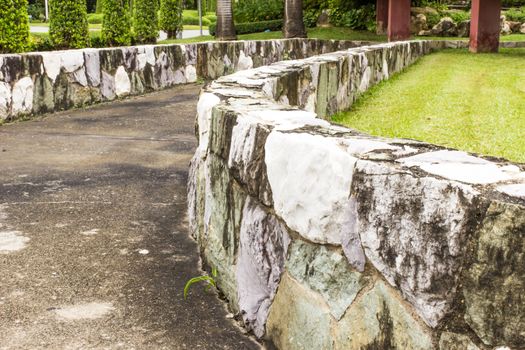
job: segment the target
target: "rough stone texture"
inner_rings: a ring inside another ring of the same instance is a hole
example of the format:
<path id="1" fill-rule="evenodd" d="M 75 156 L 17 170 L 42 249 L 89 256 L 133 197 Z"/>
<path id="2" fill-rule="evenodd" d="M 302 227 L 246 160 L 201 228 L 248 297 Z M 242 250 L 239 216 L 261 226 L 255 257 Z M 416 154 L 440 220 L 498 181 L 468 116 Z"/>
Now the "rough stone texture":
<path id="1" fill-rule="evenodd" d="M 285 273 L 282 278 L 276 297 L 270 309 L 267 326 L 267 338 L 279 349 L 295 350 L 312 349 L 328 350 L 333 348 L 330 334 L 331 322 L 330 312 L 328 307 L 320 296 L 304 287 Z"/>
<path id="2" fill-rule="evenodd" d="M 329 305 L 332 316 L 337 320 L 341 319 L 358 294 L 368 284 L 368 278 L 360 273 L 352 269 L 344 255 L 340 250 L 329 249 L 327 246 L 308 243 L 301 240 L 295 240 L 292 244 L 289 251 L 289 257 L 286 266 L 290 275 L 300 282 L 322 295 L 326 303 Z"/>
<path id="3" fill-rule="evenodd" d="M 458 31 L 456 23 L 449 17 L 445 17 L 440 19 L 439 23 L 438 23 L 431 29 L 431 33 L 432 35 L 441 36 L 457 36 Z"/>
<path id="4" fill-rule="evenodd" d="M 352 305 L 336 328 L 334 337 L 337 349 L 414 349 L 427 350 L 433 348 L 431 333 L 412 316 L 408 307 L 395 296 L 396 292 L 379 280 L 373 288 L 365 293 Z"/>
<path id="5" fill-rule="evenodd" d="M 240 240 L 236 274 L 237 278 L 237 286 L 240 310 L 245 324 L 248 329 L 252 329 L 257 337 L 263 337 L 265 330 L 265 325 L 269 310 L 279 284 L 281 274 L 284 268 L 284 262 L 289 242 L 289 238 L 286 227 L 274 216 L 266 212 L 256 201 L 249 197 L 246 201 L 242 214 L 242 220 L 240 230 Z"/>
<path id="6" fill-rule="evenodd" d="M 276 62 L 288 58 L 302 58 L 314 55 L 362 45 L 362 42 L 342 41 L 329 41 L 313 39 L 285 39 L 281 40 L 211 43 L 202 43 L 179 45 L 154 45 L 117 48 L 91 49 L 33 53 L 18 55 L 0 55 L 0 83 L 9 84 L 14 92 L 14 86 L 22 84 L 6 103 L 2 100 L 10 96 L 0 90 L 0 115 L 2 119 L 13 119 L 20 115 L 38 114 L 106 101 L 110 101 L 116 98 L 161 89 L 175 85 L 196 82 L 198 78 L 213 79 L 229 73 Z M 29 103 L 30 91 L 21 92 L 28 87 L 28 78 L 40 89 L 33 102 Z M 79 89 L 73 85 L 79 85 L 85 89 Z M 46 79 L 50 80 L 51 84 L 46 83 Z"/>
<path id="7" fill-rule="evenodd" d="M 465 304 L 467 310 L 465 319 L 487 345 L 507 345 L 511 347 L 518 347 L 525 344 L 525 303 L 523 297 L 525 289 L 525 210 L 524 206 L 500 202 L 493 202 L 489 208 L 474 243 L 474 256 L 473 263 L 465 269 L 463 276 Z"/>
<path id="8" fill-rule="evenodd" d="M 318 348 L 323 349 L 438 349 L 443 347 L 480 345 L 480 340 L 491 346 L 515 346 L 522 343 L 524 304 L 520 297 L 524 293 L 522 248 L 525 174 L 523 166 L 500 160 L 489 159 L 410 140 L 376 138 L 329 123 L 324 118 L 351 105 L 359 95 L 375 84 L 402 70 L 433 49 L 465 47 L 465 42 L 419 41 L 393 43 L 347 49 L 307 58 L 302 57 L 232 74 L 215 80 L 204 88 L 198 107 L 197 130 L 199 145 L 191 166 L 189 193 L 190 224 L 206 261 L 222 271 L 220 285 L 235 313 L 244 310 L 244 323 L 259 336 L 263 335 L 280 349 Z M 209 42 L 206 52 L 199 51 L 198 57 L 209 59 L 210 65 L 198 67 L 200 75 L 216 75 L 232 71 L 237 63 L 212 53 L 224 44 Z M 230 47 L 231 57 L 250 56 L 256 67 L 273 55 L 256 56 L 262 47 L 240 44 Z M 289 232 L 292 242 L 283 272 L 280 255 L 274 253 L 276 232 Z M 249 234 L 240 232 L 247 200 L 254 203 L 248 217 L 259 224 L 250 224 Z M 285 42 L 278 41 L 272 44 L 276 54 Z M 319 50 L 341 48 L 335 42 Z M 277 284 L 277 293 L 265 319 Z M 483 281 L 494 276 L 492 285 Z"/>
<path id="9" fill-rule="evenodd" d="M 448 332 L 443 332 L 440 338 L 439 343 L 439 350 L 481 350 L 478 346 L 473 343 L 469 337 L 465 335 Z"/>

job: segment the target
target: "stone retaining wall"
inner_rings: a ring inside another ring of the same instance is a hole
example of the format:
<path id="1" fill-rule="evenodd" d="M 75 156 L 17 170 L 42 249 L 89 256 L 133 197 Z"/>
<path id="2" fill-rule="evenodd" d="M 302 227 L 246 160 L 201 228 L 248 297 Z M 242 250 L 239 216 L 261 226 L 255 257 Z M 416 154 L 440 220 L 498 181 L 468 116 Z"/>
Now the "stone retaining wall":
<path id="1" fill-rule="evenodd" d="M 0 55 L 0 120 L 45 113 L 82 106 L 169 87 L 178 84 L 195 82 L 198 78 L 213 79 L 236 71 L 269 64 L 286 59 L 297 59 L 362 45 L 362 42 L 303 39 L 292 39 L 288 40 L 217 42 L 189 44 L 185 45 L 163 45 L 116 48 L 59 51 L 13 55 Z"/>
<path id="2" fill-rule="evenodd" d="M 500 160 L 488 159 L 411 140 L 377 138 L 332 124 L 321 118 L 349 107 L 358 95 L 372 85 L 409 65 L 433 48 L 447 46 L 445 42 L 424 42 L 420 41 L 378 45 L 347 50 L 294 61 L 286 61 L 225 76 L 209 84 L 202 92 L 198 106 L 198 148 L 191 164 L 188 193 L 190 226 L 207 264 L 217 268 L 219 285 L 234 312 L 255 335 L 282 349 L 490 349 L 505 346 L 515 349 L 523 348 L 525 339 L 525 167 Z"/>

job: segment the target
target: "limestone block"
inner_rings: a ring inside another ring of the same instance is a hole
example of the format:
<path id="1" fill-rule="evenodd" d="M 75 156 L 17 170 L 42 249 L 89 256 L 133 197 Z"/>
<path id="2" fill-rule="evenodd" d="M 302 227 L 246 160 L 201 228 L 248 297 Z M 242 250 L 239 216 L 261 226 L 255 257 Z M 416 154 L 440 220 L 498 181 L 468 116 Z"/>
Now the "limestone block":
<path id="1" fill-rule="evenodd" d="M 469 186 L 429 177 L 421 177 L 384 164 L 367 161 L 357 161 L 352 186 L 352 197 L 356 199 L 357 217 L 357 230 L 367 257 L 392 285 L 400 288 L 405 298 L 414 305 L 418 313 L 430 326 L 435 327 L 447 312 L 455 295 L 464 258 L 466 242 L 483 210 L 474 192 Z"/>
<path id="2" fill-rule="evenodd" d="M 525 183 L 521 184 L 518 184 L 504 185 L 497 187 L 497 191 L 498 191 L 512 197 L 518 198 L 525 199 Z"/>
<path id="3" fill-rule="evenodd" d="M 96 87 L 100 86 L 101 80 L 101 71 L 99 51 L 95 49 L 90 50 L 86 49 L 84 52 L 85 67 L 87 79 L 90 85 Z"/>
<path id="4" fill-rule="evenodd" d="M 116 95 L 115 88 L 115 77 L 114 77 L 110 74 L 104 71 L 103 70 L 101 76 L 102 78 L 101 83 L 101 87 L 100 89 L 103 99 L 107 100 L 111 100 L 115 99 Z"/>
<path id="5" fill-rule="evenodd" d="M 87 79 L 85 67 L 81 67 L 73 73 L 74 80 L 79 84 L 84 87 L 88 86 L 88 81 Z"/>
<path id="6" fill-rule="evenodd" d="M 303 133 L 283 133 L 274 131 L 268 137 L 265 148 L 265 159 L 268 177 L 273 196 L 274 206 L 277 214 L 286 222 L 289 227 L 311 241 L 321 243 L 341 244 L 341 234 L 346 230 L 350 220 L 347 209 L 353 170 L 356 159 L 340 146 L 337 139 Z"/>
<path id="7" fill-rule="evenodd" d="M 174 79 L 173 84 L 183 84 L 187 83 L 187 81 L 184 68 L 179 68 L 181 69 L 176 70 L 174 74 Z"/>
<path id="8" fill-rule="evenodd" d="M 13 115 L 24 114 L 31 113 L 33 105 L 33 82 L 30 77 L 26 77 L 21 79 L 13 86 L 12 95 L 12 111 Z"/>
<path id="9" fill-rule="evenodd" d="M 512 348 L 518 348 L 525 343 L 525 303 L 523 297 L 525 293 L 525 206 L 495 201 L 491 203 L 478 233 L 474 239 L 474 252 L 473 263 L 465 268 L 463 280 L 464 287 L 463 292 L 465 298 L 466 312 L 465 318 L 468 323 L 486 345 L 506 345 Z"/>
<path id="10" fill-rule="evenodd" d="M 233 176 L 246 186 L 250 194 L 260 199 L 262 203 L 268 206 L 272 206 L 272 195 L 266 172 L 264 145 L 271 130 L 268 126 L 252 122 L 249 118 L 241 118 L 234 120 L 237 124 L 228 132 L 231 136 L 231 146 L 227 155 L 228 165 L 232 172 Z"/>
<path id="11" fill-rule="evenodd" d="M 154 66 L 156 61 L 154 49 L 154 46 L 150 45 L 146 45 L 148 46 L 141 46 L 137 47 L 137 56 L 136 60 L 137 60 L 136 68 L 139 70 L 143 70 L 146 66 L 146 64 L 149 64 L 150 66 Z"/>
<path id="12" fill-rule="evenodd" d="M 9 109 L 11 102 L 11 87 L 8 83 L 2 82 L 0 82 L 0 120 L 2 120 L 6 119 L 9 115 Z"/>
<path id="13" fill-rule="evenodd" d="M 449 332 L 443 332 L 440 338 L 439 343 L 439 350 L 482 350 L 478 346 L 473 343 L 467 335 L 460 334 Z"/>
<path id="14" fill-rule="evenodd" d="M 465 152 L 459 151 L 440 150 L 439 151 L 424 153 L 410 157 L 397 160 L 404 165 L 410 167 L 416 166 L 428 173 L 449 179 L 474 184 L 489 184 L 502 181 L 506 181 L 518 179 L 525 179 L 525 172 L 522 172 L 516 165 L 503 165 L 488 161 L 484 159 L 472 156 Z"/>
<path id="15" fill-rule="evenodd" d="M 257 337 L 262 337 L 265 332 L 265 325 L 269 310 L 277 289 L 284 267 L 284 263 L 289 242 L 288 234 L 284 225 L 274 216 L 265 211 L 253 198 L 248 197 L 244 206 L 240 231 L 240 244 L 237 265 L 237 285 L 239 306 L 246 328 L 253 330 Z"/>
<path id="16" fill-rule="evenodd" d="M 84 66 L 84 56 L 82 50 L 70 50 L 66 51 L 60 51 L 61 67 L 68 73 L 72 73 Z"/>
<path id="17" fill-rule="evenodd" d="M 212 111 L 213 107 L 220 103 L 220 98 L 214 94 L 205 92 L 200 96 L 197 106 L 197 117 L 199 145 L 199 150 L 207 150 L 209 141 L 210 133 L 209 134 L 211 121 Z"/>
<path id="18" fill-rule="evenodd" d="M 46 52 L 42 54 L 43 62 L 46 75 L 50 78 L 53 83 L 54 83 L 56 79 L 60 72 L 61 68 L 62 60 L 60 52 Z"/>
<path id="19" fill-rule="evenodd" d="M 396 292 L 381 281 L 377 281 L 375 286 L 361 297 L 350 307 L 345 315 L 335 327 L 335 349 L 398 349 L 425 350 L 434 349 L 431 334 L 427 328 L 412 316 L 411 312 L 399 298 Z"/>
<path id="20" fill-rule="evenodd" d="M 185 69 L 185 75 L 188 83 L 192 83 L 196 82 L 198 78 L 197 75 L 195 66 L 191 65 L 187 65 Z"/>
<path id="21" fill-rule="evenodd" d="M 33 106 L 34 113 L 45 113 L 55 111 L 54 90 L 52 80 L 45 75 L 41 75 L 35 79 L 34 87 Z"/>
<path id="22" fill-rule="evenodd" d="M 240 71 L 249 69 L 253 68 L 253 61 L 251 57 L 250 56 L 246 56 L 243 50 L 241 50 L 239 54 L 238 61 L 235 69 L 236 71 Z"/>
<path id="23" fill-rule="evenodd" d="M 170 64 L 168 55 L 164 52 L 161 52 L 158 57 L 155 64 L 155 77 L 160 87 L 164 88 L 165 87 L 173 85 L 175 80 L 175 75 Z"/>
<path id="24" fill-rule="evenodd" d="M 267 337 L 278 349 L 297 350 L 312 349 L 325 350 L 329 350 L 333 349 L 330 330 L 331 320 L 330 312 L 328 307 L 322 298 L 316 293 L 306 288 L 294 280 L 286 273 L 284 273 L 281 280 L 277 294 L 271 307 L 267 323 Z"/>
<path id="25" fill-rule="evenodd" d="M 240 188 L 233 183 L 228 171 L 227 166 L 223 160 L 209 153 L 205 160 L 204 167 L 205 191 L 203 221 L 203 242 L 201 248 L 209 264 L 217 268 L 218 272 L 218 285 L 231 303 L 234 310 L 239 310 L 237 303 L 239 295 L 236 288 L 238 284 L 236 263 L 239 246 L 239 238 L 241 226 L 241 221 L 246 195 Z"/>
<path id="26" fill-rule="evenodd" d="M 357 295 L 369 282 L 367 277 L 352 269 L 343 253 L 338 249 L 331 249 L 324 245 L 318 245 L 299 240 L 294 240 L 289 249 L 289 257 L 286 264 L 287 271 L 294 279 L 305 285 L 310 289 L 319 293 L 330 307 L 330 312 L 335 319 L 339 320 L 345 313 L 347 309 L 355 299 Z"/>
<path id="27" fill-rule="evenodd" d="M 131 91 L 131 82 L 127 73 L 124 67 L 123 66 L 119 66 L 116 72 L 115 77 L 115 92 L 118 97 L 120 97 L 128 95 Z"/>

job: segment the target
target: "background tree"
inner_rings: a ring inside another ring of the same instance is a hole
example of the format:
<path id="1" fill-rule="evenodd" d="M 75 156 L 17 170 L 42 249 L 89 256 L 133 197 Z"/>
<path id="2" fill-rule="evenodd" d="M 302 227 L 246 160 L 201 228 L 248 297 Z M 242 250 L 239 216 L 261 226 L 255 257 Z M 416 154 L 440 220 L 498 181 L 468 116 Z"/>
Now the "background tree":
<path id="1" fill-rule="evenodd" d="M 178 32 L 182 31 L 182 0 L 161 0 L 160 9 L 160 29 L 166 31 L 168 36 L 168 39 L 175 38 Z"/>
<path id="2" fill-rule="evenodd" d="M 158 36 L 158 21 L 157 8 L 158 0 L 134 0 L 133 23 L 133 27 L 136 39 L 138 43 L 155 43 Z"/>
<path id="3" fill-rule="evenodd" d="M 96 5 L 96 13 L 103 13 L 103 4 L 104 0 L 97 0 Z"/>
<path id="4" fill-rule="evenodd" d="M 109 46 L 125 46 L 131 44 L 131 22 L 128 4 L 128 0 L 103 0 L 103 18 L 101 36 L 102 42 Z"/>
<path id="5" fill-rule="evenodd" d="M 234 24 L 233 13 L 232 8 L 232 4 L 231 0 L 217 0 L 217 7 L 216 12 L 217 18 L 216 35 L 216 39 L 221 41 L 230 40 L 236 40 L 236 34 Z"/>
<path id="6" fill-rule="evenodd" d="M 283 33 L 285 38 L 306 38 L 307 36 L 305 26 L 303 20 L 303 0 L 285 0 L 285 7 L 284 22 Z"/>
<path id="7" fill-rule="evenodd" d="M 29 27 L 27 7 L 27 0 L 0 0 L 0 53 L 19 52 L 23 51 L 28 48 L 29 42 Z"/>
<path id="8" fill-rule="evenodd" d="M 87 11 L 86 0 L 51 0 L 50 5 L 50 23 L 49 30 L 51 41 L 56 49 L 83 48 L 89 46 L 89 32 L 87 18 Z"/>

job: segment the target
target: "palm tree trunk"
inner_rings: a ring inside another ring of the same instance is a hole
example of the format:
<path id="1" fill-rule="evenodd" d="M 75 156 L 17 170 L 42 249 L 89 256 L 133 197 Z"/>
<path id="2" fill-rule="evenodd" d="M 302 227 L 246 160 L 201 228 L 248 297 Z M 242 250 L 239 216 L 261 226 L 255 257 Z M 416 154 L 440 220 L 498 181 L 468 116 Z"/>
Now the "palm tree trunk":
<path id="1" fill-rule="evenodd" d="M 285 0 L 285 19 L 284 26 L 283 30 L 285 38 L 306 38 L 307 36 L 305 26 L 303 20 L 303 0 Z"/>
<path id="2" fill-rule="evenodd" d="M 217 19 L 216 35 L 216 39 L 221 41 L 232 40 L 236 40 L 236 34 L 234 24 L 232 6 L 232 0 L 217 0 L 217 7 L 216 11 Z"/>

